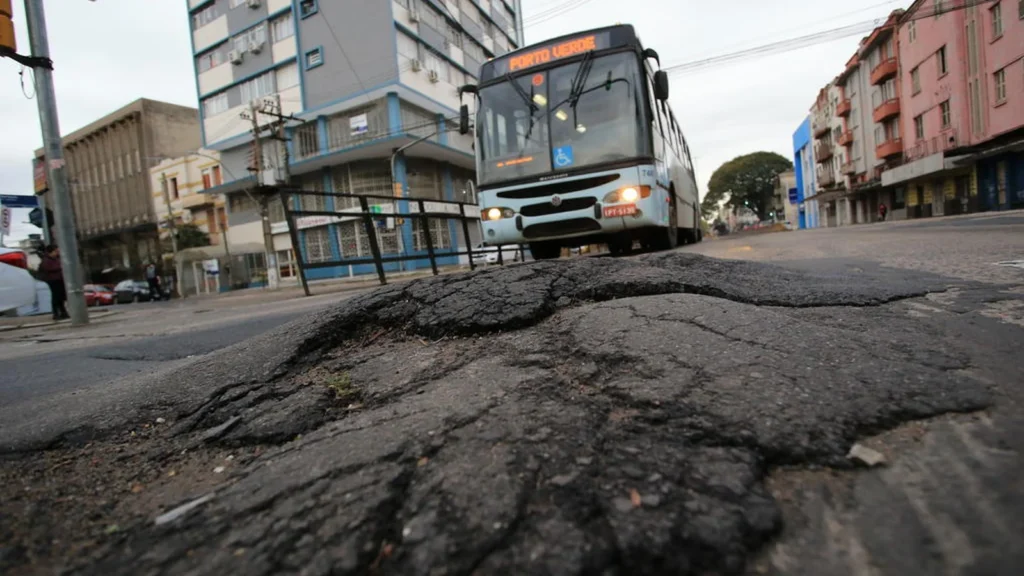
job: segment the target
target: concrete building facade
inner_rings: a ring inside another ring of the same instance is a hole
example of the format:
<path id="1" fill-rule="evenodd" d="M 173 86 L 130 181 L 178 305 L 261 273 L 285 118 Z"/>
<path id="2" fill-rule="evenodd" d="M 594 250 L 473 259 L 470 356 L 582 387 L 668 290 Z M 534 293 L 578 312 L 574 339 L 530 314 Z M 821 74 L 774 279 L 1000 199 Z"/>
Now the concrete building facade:
<path id="1" fill-rule="evenodd" d="M 794 158 L 794 167 L 796 186 L 798 191 L 797 206 L 798 211 L 797 224 L 799 228 L 815 228 L 819 226 L 819 213 L 818 204 L 816 199 L 817 189 L 816 173 L 812 129 L 812 118 L 808 115 L 793 134 Z"/>
<path id="2" fill-rule="evenodd" d="M 474 80 L 483 61 L 517 48 L 523 41 L 519 0 L 190 0 L 197 92 L 200 101 L 204 147 L 219 151 L 226 182 L 212 192 L 227 194 L 229 228 L 243 242 L 262 242 L 262 223 L 256 205 L 240 191 L 255 184 L 252 121 L 242 116 L 255 102 L 280 101 L 280 114 L 294 116 L 287 129 L 287 157 L 274 141 L 263 146 L 262 167 L 283 180 L 286 156 L 290 183 L 302 189 L 391 196 L 394 190 L 389 159 L 393 151 L 422 137 L 429 137 L 396 158 L 393 176 L 402 193 L 396 205 L 410 198 L 471 201 L 474 160 L 471 138 L 453 131 L 460 102 L 456 88 Z M 307 217 L 295 222 L 305 261 L 317 262 L 369 255 L 369 241 L 362 223 L 351 217 Z M 425 251 L 424 230 L 410 219 L 377 229 L 379 244 L 385 252 L 414 254 Z M 281 205 L 271 206 L 271 224 L 281 277 L 287 274 L 296 258 Z M 470 241 L 453 222 L 431 221 L 429 232 L 436 248 L 455 249 Z M 303 196 L 290 199 L 292 209 L 331 211 L 354 208 L 350 199 Z M 371 264 L 350 269 L 320 268 L 310 271 L 312 279 L 373 272 Z M 394 269 L 429 265 L 425 261 L 388 265 Z M 257 110 L 255 115 L 260 124 L 273 119 Z"/>
<path id="3" fill-rule="evenodd" d="M 207 190 L 223 184 L 223 177 L 216 151 L 200 150 L 181 157 L 164 159 L 150 169 L 150 185 L 153 190 L 152 202 L 160 230 L 159 235 L 162 240 L 168 239 L 170 234 L 169 215 L 173 217 L 175 225 L 192 224 L 210 236 L 210 245 L 219 246 L 225 241 L 228 225 L 225 198 L 221 195 L 205 194 Z"/>
<path id="4" fill-rule="evenodd" d="M 1024 6 L 1006 0 L 943 12 L 934 0 L 917 0 L 907 11 L 899 23 L 900 77 L 904 99 L 903 130 L 907 140 L 904 165 L 886 172 L 883 179 L 907 198 L 907 210 L 913 218 L 1024 205 L 1024 137 L 1021 133 L 1024 121 Z M 922 13 L 935 15 L 920 18 Z"/>
<path id="5" fill-rule="evenodd" d="M 157 219 L 152 197 L 154 190 L 149 169 L 155 159 L 180 156 L 187 151 L 198 149 L 200 137 L 197 109 L 146 99 L 140 99 L 62 138 L 73 209 L 87 281 L 107 282 L 125 278 L 141 278 L 143 263 L 158 261 L 161 254 L 157 231 Z M 44 151 L 40 149 L 34 151 L 37 163 L 44 157 Z M 45 194 L 45 176 L 42 185 L 37 184 L 37 193 Z"/>

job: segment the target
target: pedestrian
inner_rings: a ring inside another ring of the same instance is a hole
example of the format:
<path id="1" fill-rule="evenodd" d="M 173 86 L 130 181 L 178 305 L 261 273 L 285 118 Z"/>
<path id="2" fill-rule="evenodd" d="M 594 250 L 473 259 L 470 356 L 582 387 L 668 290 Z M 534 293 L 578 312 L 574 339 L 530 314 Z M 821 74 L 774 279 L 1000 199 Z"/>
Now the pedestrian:
<path id="1" fill-rule="evenodd" d="M 881 221 L 885 221 L 886 220 L 887 212 L 887 206 L 883 203 L 881 203 L 878 208 Z"/>
<path id="2" fill-rule="evenodd" d="M 39 278 L 48 285 L 51 293 L 51 303 L 53 319 L 57 321 L 69 318 L 65 305 L 66 301 L 66 292 L 60 258 L 60 249 L 55 245 L 50 245 L 45 248 L 38 270 Z"/>
<path id="3" fill-rule="evenodd" d="M 152 298 L 155 301 L 160 299 L 160 283 L 155 264 L 150 261 L 145 270 L 145 274 Z"/>

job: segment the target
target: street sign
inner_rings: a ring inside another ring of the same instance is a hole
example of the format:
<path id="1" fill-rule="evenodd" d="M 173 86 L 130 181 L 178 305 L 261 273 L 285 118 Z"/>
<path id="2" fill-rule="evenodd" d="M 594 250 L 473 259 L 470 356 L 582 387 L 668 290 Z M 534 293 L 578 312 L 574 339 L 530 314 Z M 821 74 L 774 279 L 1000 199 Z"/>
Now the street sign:
<path id="1" fill-rule="evenodd" d="M 5 235 L 9 236 L 12 222 L 12 212 L 10 208 L 6 206 L 0 207 L 0 239 Z"/>
<path id="2" fill-rule="evenodd" d="M 29 214 L 29 223 L 38 228 L 43 228 L 42 210 L 38 207 L 31 210 Z M 47 223 L 52 227 L 55 222 L 55 218 L 53 212 L 47 207 L 46 212 Z"/>
<path id="3" fill-rule="evenodd" d="M 34 208 L 38 206 L 38 198 L 33 195 L 6 195 L 0 194 L 0 204 L 9 208 Z"/>

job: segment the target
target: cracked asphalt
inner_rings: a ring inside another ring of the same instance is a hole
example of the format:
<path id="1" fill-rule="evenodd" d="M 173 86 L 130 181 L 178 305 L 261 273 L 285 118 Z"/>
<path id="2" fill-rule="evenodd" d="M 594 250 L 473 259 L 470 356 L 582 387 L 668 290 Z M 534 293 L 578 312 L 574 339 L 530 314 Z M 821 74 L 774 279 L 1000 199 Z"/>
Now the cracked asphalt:
<path id="1" fill-rule="evenodd" d="M 1024 568 L 1024 494 L 1020 451 L 1024 273 L 979 263 L 1024 255 L 1022 227 L 938 223 L 925 229 L 889 226 L 776 234 L 714 241 L 673 253 L 532 263 L 388 286 L 160 373 L 112 382 L 96 394 L 53 395 L 16 406 L 34 418 L 15 418 L 11 407 L 0 410 L 0 568 L 9 573 L 136 574 L 1019 574 Z M 913 251 L 897 241 L 901 236 L 930 238 L 928 250 L 975 251 L 971 260 L 907 265 Z M 846 457 L 855 442 L 883 453 L 887 465 L 869 470 Z"/>

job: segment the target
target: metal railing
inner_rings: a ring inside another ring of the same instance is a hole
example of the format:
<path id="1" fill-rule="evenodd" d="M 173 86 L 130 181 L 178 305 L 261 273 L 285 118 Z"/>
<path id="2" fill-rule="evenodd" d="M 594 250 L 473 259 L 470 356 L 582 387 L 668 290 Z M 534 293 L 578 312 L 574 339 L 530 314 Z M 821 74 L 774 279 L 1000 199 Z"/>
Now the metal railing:
<path id="1" fill-rule="evenodd" d="M 471 223 L 480 221 L 480 210 L 476 204 L 427 198 L 366 194 L 352 194 L 289 188 L 280 189 L 299 276 L 305 294 L 310 295 L 307 277 L 307 270 L 344 266 L 374 265 L 380 285 L 388 284 L 384 264 L 429 260 L 433 276 L 438 274 L 438 259 L 467 256 L 471 270 L 475 270 L 474 254 L 481 254 L 481 250 L 473 250 L 470 229 Z M 370 255 L 365 257 L 360 249 L 357 256 L 347 258 L 339 240 L 340 258 L 320 258 L 310 261 L 306 248 L 300 240 L 300 231 L 315 228 L 319 225 L 298 227 L 309 223 L 308 218 L 325 219 L 324 225 L 351 223 L 356 227 L 361 222 L 369 244 Z M 432 220 L 447 223 L 453 220 L 460 223 L 464 248 L 459 250 L 435 246 L 434 229 L 429 225 Z M 337 209 L 310 210 L 294 209 L 291 200 L 295 197 L 334 198 Z M 396 235 L 397 251 L 383 251 L 378 231 L 381 224 L 387 225 L 389 219 Z M 414 246 L 407 246 L 400 240 L 405 219 L 420 223 L 418 234 L 413 226 Z M 504 265 L 503 246 L 497 248 L 497 264 Z M 415 246 L 416 236 L 422 236 L 423 251 Z M 520 246 L 518 254 L 526 254 Z"/>

